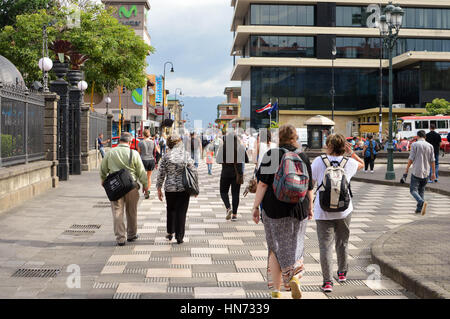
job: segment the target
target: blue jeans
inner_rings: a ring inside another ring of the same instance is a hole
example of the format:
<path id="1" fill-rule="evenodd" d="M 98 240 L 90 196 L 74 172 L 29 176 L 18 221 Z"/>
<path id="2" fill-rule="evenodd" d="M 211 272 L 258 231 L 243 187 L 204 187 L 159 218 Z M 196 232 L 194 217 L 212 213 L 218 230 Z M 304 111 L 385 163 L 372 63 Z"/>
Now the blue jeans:
<path id="1" fill-rule="evenodd" d="M 208 170 L 208 174 L 210 174 L 211 176 L 212 172 L 212 164 L 207 164 Z"/>
<path id="2" fill-rule="evenodd" d="M 435 174 L 436 180 L 438 180 L 438 176 L 439 162 L 439 153 L 435 154 Z M 429 180 L 431 180 L 432 170 L 431 166 L 430 168 L 430 171 Z"/>
<path id="3" fill-rule="evenodd" d="M 102 147 L 100 147 L 99 150 L 101 154 L 102 158 L 104 158 L 105 154 L 104 148 Z"/>
<path id="4" fill-rule="evenodd" d="M 424 197 L 425 187 L 427 183 L 428 178 L 419 178 L 413 175 L 411 175 L 410 192 L 411 194 L 417 202 L 417 205 L 416 212 L 421 212 L 424 201 Z"/>

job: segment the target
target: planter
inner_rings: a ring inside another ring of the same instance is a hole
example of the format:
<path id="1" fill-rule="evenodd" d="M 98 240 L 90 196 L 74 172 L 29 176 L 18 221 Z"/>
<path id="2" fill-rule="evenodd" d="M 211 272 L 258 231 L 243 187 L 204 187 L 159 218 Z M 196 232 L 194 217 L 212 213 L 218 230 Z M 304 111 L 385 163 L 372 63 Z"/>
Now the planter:
<path id="1" fill-rule="evenodd" d="M 78 91 L 77 85 L 79 81 L 83 80 L 83 75 L 82 71 L 78 70 L 69 70 L 67 73 L 67 78 L 69 82 L 72 86 L 76 87 Z"/>
<path id="2" fill-rule="evenodd" d="M 53 67 L 52 69 L 55 74 L 56 75 L 58 80 L 64 80 L 64 78 L 66 75 L 68 71 L 68 63 L 62 63 L 57 60 L 58 61 L 53 61 Z"/>

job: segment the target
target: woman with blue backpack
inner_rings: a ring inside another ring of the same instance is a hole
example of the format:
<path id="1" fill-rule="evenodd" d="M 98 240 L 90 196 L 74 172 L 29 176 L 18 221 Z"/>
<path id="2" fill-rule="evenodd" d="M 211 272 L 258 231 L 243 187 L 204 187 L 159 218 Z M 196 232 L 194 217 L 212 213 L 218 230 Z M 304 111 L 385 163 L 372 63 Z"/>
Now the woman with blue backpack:
<path id="1" fill-rule="evenodd" d="M 313 195 L 312 191 L 313 187 L 310 177 L 312 173 L 310 163 L 306 154 L 300 153 L 296 128 L 291 125 L 282 125 L 279 130 L 279 148 L 274 148 L 267 151 L 264 156 L 257 172 L 257 176 L 259 181 L 253 206 L 253 220 L 257 225 L 260 220 L 260 204 L 262 204 L 262 214 L 268 249 L 268 260 L 267 273 L 268 285 L 272 292 L 272 298 L 281 298 L 280 292 L 282 284 L 286 291 L 290 291 L 293 299 L 300 299 L 302 295 L 300 289 L 299 280 L 304 272 L 303 258 L 304 254 L 304 243 L 307 221 L 312 218 Z"/>
<path id="2" fill-rule="evenodd" d="M 321 288 L 324 292 L 332 292 L 333 288 L 333 282 L 332 267 L 333 263 L 332 254 L 333 244 L 335 244 L 338 265 L 337 278 L 339 282 L 345 282 L 348 269 L 348 242 L 350 234 L 350 226 L 351 216 L 353 209 L 350 181 L 357 171 L 364 167 L 364 163 L 356 154 L 352 149 L 352 145 L 346 141 L 346 138 L 341 134 L 331 134 L 326 141 L 327 153 L 316 158 L 312 164 L 312 179 L 314 183 L 318 185 L 314 205 L 314 218 L 316 221 L 320 253 L 320 261 L 323 279 L 323 284 Z"/>
<path id="3" fill-rule="evenodd" d="M 374 162 L 376 158 L 377 152 L 378 150 L 379 152 L 379 147 L 377 143 L 373 138 L 373 134 L 369 134 L 366 141 L 365 141 L 363 149 L 364 159 L 365 168 L 364 172 L 367 172 L 370 165 L 371 174 L 372 173 L 374 173 Z"/>

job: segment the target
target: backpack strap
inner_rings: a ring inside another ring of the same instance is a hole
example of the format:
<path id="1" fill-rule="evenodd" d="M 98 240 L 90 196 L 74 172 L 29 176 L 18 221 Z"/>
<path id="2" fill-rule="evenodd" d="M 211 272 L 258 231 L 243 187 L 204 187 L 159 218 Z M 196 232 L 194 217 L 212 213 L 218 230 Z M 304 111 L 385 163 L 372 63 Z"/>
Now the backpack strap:
<path id="1" fill-rule="evenodd" d="M 133 155 L 131 147 L 130 146 L 130 150 L 129 163 L 130 168 L 131 167 L 132 159 Z"/>
<path id="2" fill-rule="evenodd" d="M 332 166 L 330 161 L 326 155 L 321 155 L 321 158 L 326 167 L 328 167 Z"/>
<path id="3" fill-rule="evenodd" d="M 339 167 L 344 168 L 345 168 L 346 164 L 348 163 L 349 159 L 348 157 L 343 157 L 343 158 L 339 164 Z"/>

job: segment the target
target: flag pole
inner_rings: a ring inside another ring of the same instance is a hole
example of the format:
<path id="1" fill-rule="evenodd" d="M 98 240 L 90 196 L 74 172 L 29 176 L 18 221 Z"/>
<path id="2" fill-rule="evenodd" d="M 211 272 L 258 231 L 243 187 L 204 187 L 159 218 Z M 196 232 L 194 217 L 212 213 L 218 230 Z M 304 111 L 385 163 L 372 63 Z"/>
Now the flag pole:
<path id="1" fill-rule="evenodd" d="M 269 109 L 269 130 L 271 126 L 271 109 Z M 270 105 L 271 103 L 271 98 L 270 100 Z"/>

